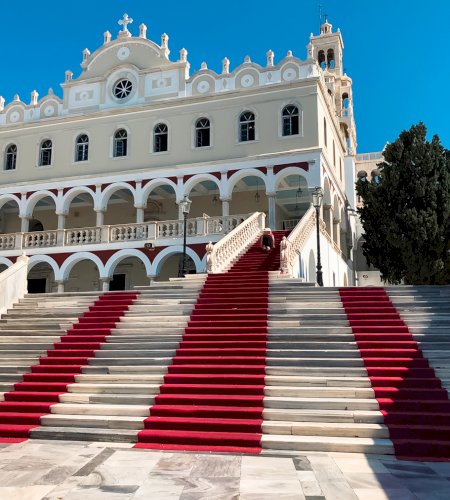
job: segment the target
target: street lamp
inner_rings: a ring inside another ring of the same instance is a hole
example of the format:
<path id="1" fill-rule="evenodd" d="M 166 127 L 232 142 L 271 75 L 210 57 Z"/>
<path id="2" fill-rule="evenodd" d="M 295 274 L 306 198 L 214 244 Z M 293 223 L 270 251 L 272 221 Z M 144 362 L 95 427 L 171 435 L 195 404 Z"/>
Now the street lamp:
<path id="1" fill-rule="evenodd" d="M 184 220 L 183 231 L 183 251 L 182 258 L 180 262 L 179 267 L 178 277 L 185 277 L 186 271 L 186 247 L 187 225 L 187 215 L 189 214 L 192 201 L 191 201 L 186 194 L 183 199 L 179 204 L 181 208 L 183 215 Z"/>
<path id="2" fill-rule="evenodd" d="M 323 286 L 323 279 L 321 262 L 320 247 L 320 209 L 322 204 L 323 196 L 323 189 L 320 187 L 315 187 L 312 195 L 313 205 L 316 211 L 316 221 L 317 243 L 317 261 L 316 280 L 319 286 Z"/>

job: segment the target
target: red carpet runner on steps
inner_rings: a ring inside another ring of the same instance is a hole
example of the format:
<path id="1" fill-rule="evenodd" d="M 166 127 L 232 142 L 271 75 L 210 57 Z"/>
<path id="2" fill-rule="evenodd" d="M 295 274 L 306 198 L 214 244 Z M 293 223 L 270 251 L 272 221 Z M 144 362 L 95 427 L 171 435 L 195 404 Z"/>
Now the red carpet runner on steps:
<path id="1" fill-rule="evenodd" d="M 259 453 L 261 449 L 260 444 L 263 406 L 266 351 L 269 283 L 268 271 L 279 269 L 279 246 L 270 252 L 264 252 L 257 241 L 235 264 L 229 271 L 223 274 L 208 275 L 178 349 L 150 412 L 150 416 L 145 421 L 145 429 L 138 434 L 138 448 Z M 274 233 L 278 241 L 284 233 Z"/>
<path id="2" fill-rule="evenodd" d="M 40 425 L 40 417 L 50 413 L 50 409 L 52 405 L 59 402 L 59 395 L 66 392 L 68 385 L 75 382 L 75 375 L 81 373 L 82 366 L 88 364 L 88 359 L 92 358 L 120 319 L 139 294 L 132 292 L 115 292 L 101 295 L 89 308 L 58 342 L 54 343 L 54 348 L 47 351 L 47 356 L 39 358 L 39 364 L 31 367 L 31 373 L 23 374 L 23 382 L 14 384 L 14 391 L 3 394 L 6 401 L 0 402 L 0 442 L 19 442 L 28 438 L 30 430 Z"/>
<path id="3" fill-rule="evenodd" d="M 446 389 L 442 388 L 441 383 L 398 313 L 383 288 L 342 288 L 340 292 L 341 299 L 382 412 L 398 458 L 422 460 L 450 460 L 450 403 Z"/>

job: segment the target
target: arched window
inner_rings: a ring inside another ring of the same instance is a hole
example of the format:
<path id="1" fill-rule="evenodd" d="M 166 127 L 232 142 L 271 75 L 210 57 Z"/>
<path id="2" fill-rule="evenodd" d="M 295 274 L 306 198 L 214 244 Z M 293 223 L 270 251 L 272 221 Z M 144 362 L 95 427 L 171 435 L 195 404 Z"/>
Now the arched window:
<path id="1" fill-rule="evenodd" d="M 326 148 L 327 146 L 327 126 L 325 117 L 323 121 L 324 137 L 324 142 Z"/>
<path id="2" fill-rule="evenodd" d="M 240 115 L 239 120 L 240 132 L 239 134 L 240 142 L 255 141 L 255 116 L 253 112 L 249 111 L 245 111 Z"/>
<path id="3" fill-rule="evenodd" d="M 319 66 L 323 69 L 327 68 L 326 67 L 325 52 L 322 50 L 321 49 L 318 53 L 318 60 Z"/>
<path id="4" fill-rule="evenodd" d="M 201 118 L 196 121 L 195 127 L 195 145 L 197 148 L 210 146 L 210 120 L 206 118 Z"/>
<path id="5" fill-rule="evenodd" d="M 334 50 L 330 48 L 327 52 L 327 60 L 328 66 L 330 69 L 334 69 L 335 67 L 335 61 Z"/>
<path id="6" fill-rule="evenodd" d="M 52 157 L 52 141 L 48 139 L 42 141 L 40 148 L 39 162 L 39 166 L 46 166 L 51 165 Z"/>
<path id="7" fill-rule="evenodd" d="M 296 105 L 288 105 L 283 108 L 282 113 L 282 135 L 284 136 L 299 135 L 299 111 Z"/>
<path id="8" fill-rule="evenodd" d="M 160 123 L 154 127 L 153 150 L 155 152 L 163 152 L 168 150 L 168 128 L 166 124 Z"/>
<path id="9" fill-rule="evenodd" d="M 6 152 L 4 168 L 6 170 L 15 170 L 16 168 L 17 156 L 17 146 L 14 144 L 12 144 L 7 147 Z"/>
<path id="10" fill-rule="evenodd" d="M 78 162 L 83 161 L 87 161 L 88 159 L 89 147 L 89 139 L 87 135 L 85 134 L 81 134 L 83 135 L 78 136 L 76 140 L 75 157 L 75 161 Z"/>
<path id="11" fill-rule="evenodd" d="M 118 129 L 114 135 L 114 139 L 113 154 L 114 157 L 122 157 L 127 156 L 127 132 L 123 129 Z"/>

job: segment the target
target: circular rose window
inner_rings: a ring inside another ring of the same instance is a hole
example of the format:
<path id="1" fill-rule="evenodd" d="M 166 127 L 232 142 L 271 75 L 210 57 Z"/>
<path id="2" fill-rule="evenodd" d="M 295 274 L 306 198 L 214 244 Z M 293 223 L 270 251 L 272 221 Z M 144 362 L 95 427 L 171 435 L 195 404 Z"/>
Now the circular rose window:
<path id="1" fill-rule="evenodd" d="M 131 93 L 133 89 L 133 85 L 131 81 L 127 79 L 121 79 L 114 85 L 113 90 L 114 97 L 118 99 L 123 99 L 129 96 Z"/>

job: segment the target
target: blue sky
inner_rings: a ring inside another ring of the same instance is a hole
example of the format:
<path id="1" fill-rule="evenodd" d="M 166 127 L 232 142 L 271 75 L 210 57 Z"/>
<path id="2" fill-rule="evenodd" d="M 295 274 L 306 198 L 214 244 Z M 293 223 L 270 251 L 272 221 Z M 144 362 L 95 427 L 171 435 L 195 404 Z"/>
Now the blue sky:
<path id="1" fill-rule="evenodd" d="M 24 102 L 29 102 L 31 90 L 36 89 L 42 97 L 50 87 L 61 96 L 60 84 L 64 79 L 64 70 L 71 69 L 77 77 L 80 72 L 81 52 L 86 46 L 92 51 L 102 44 L 104 31 L 109 30 L 115 38 L 120 28 L 116 22 L 126 11 L 134 20 L 129 30 L 136 35 L 141 21 L 148 26 L 147 36 L 159 43 L 161 33 L 166 32 L 170 37 L 171 58 L 176 60 L 182 46 L 188 50 L 192 70 L 197 70 L 204 59 L 213 70 L 220 71 L 223 56 L 231 59 L 231 69 L 242 62 L 247 53 L 256 63 L 265 64 L 265 53 L 269 48 L 274 50 L 276 62 L 290 50 L 304 60 L 310 32 L 319 33 L 319 2 L 334 28 L 340 27 L 344 40 L 344 65 L 354 84 L 354 104 L 360 153 L 381 150 L 387 141 L 393 141 L 402 130 L 421 120 L 426 124 L 430 135 L 437 133 L 446 147 L 450 149 L 449 103 L 446 88 L 450 82 L 449 37 L 450 2 L 446 0 L 429 0 L 425 2 L 398 0 L 367 2 L 360 0 L 336 1 L 291 0 L 277 2 L 262 0 L 214 2 L 210 8 L 205 2 L 175 1 L 158 2 L 147 0 L 93 0 L 86 2 L 48 0 L 42 4 L 29 0 L 0 1 L 2 15 L 2 55 L 0 69 L 0 93 L 9 103 L 17 92 Z"/>

